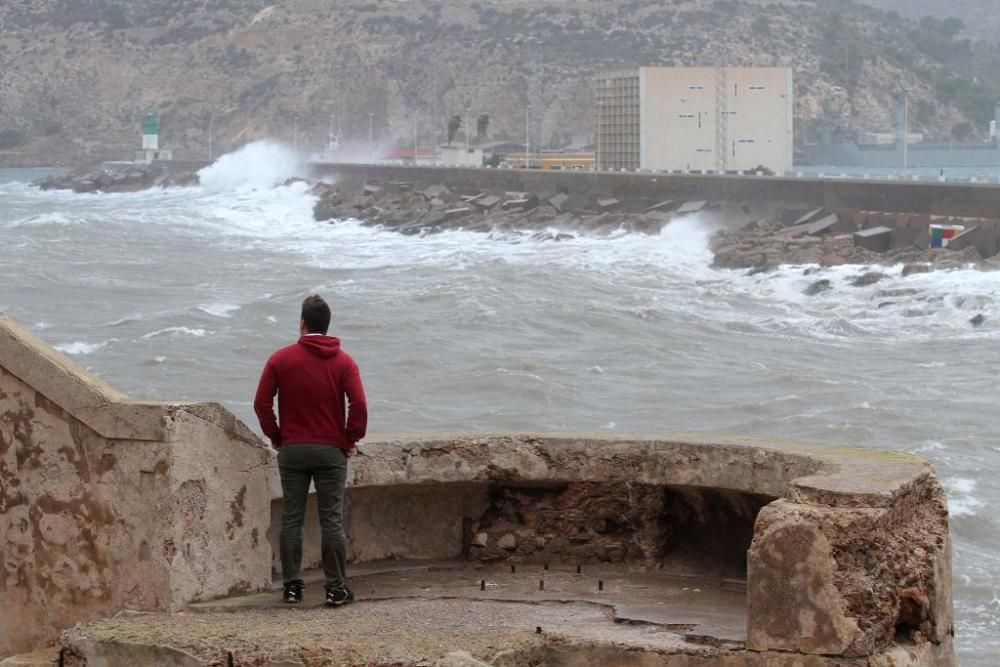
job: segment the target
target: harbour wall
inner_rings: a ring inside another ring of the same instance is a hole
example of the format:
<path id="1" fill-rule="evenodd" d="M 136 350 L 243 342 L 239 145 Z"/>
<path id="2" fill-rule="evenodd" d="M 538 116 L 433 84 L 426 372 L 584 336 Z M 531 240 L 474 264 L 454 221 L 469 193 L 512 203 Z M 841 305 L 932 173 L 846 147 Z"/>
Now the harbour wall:
<path id="1" fill-rule="evenodd" d="M 740 175 L 715 175 L 519 170 L 514 169 L 433 167 L 316 163 L 312 167 L 314 176 L 341 182 L 410 182 L 419 185 L 445 184 L 454 189 L 536 192 L 544 191 L 626 198 L 697 200 L 782 204 L 794 207 L 841 209 L 980 218 L 1000 218 L 1000 186 L 988 184 L 800 178 Z"/>

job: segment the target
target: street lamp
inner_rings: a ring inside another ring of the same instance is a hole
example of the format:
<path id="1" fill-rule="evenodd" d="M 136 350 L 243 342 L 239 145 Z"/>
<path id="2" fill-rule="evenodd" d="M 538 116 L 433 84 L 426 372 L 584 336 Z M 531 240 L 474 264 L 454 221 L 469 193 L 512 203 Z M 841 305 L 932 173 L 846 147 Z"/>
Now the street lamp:
<path id="1" fill-rule="evenodd" d="M 526 139 L 525 146 L 525 169 L 528 169 L 530 165 L 530 114 L 531 106 L 530 103 L 526 105 L 525 126 L 525 135 Z"/>
<path id="2" fill-rule="evenodd" d="M 599 99 L 597 102 L 597 106 L 596 139 L 596 145 L 594 167 L 595 171 L 600 171 L 601 149 L 602 115 L 604 101 Z"/>
<path id="3" fill-rule="evenodd" d="M 470 144 L 470 135 L 471 129 L 470 125 L 471 105 L 471 100 L 467 99 L 465 109 L 465 144 L 466 154 L 469 154 Z"/>
<path id="4" fill-rule="evenodd" d="M 373 127 L 374 129 L 373 120 L 374 113 L 369 111 L 368 115 L 369 119 L 369 161 L 374 162 L 373 135 Z"/>
<path id="5" fill-rule="evenodd" d="M 215 109 L 211 109 L 208 130 L 208 154 L 210 162 L 214 161 L 214 120 L 216 116 L 225 116 L 237 110 L 237 106 L 231 106 L 217 112 Z"/>

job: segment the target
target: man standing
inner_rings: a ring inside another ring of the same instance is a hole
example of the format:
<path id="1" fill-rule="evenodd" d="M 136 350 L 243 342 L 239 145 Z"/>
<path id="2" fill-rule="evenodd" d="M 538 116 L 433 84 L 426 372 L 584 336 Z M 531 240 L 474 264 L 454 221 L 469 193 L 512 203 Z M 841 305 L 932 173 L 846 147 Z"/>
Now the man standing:
<path id="1" fill-rule="evenodd" d="M 300 323 L 300 337 L 297 343 L 278 350 L 266 362 L 255 397 L 254 407 L 262 429 L 277 450 L 283 497 L 283 512 L 280 536 L 280 554 L 286 603 L 299 603 L 302 599 L 304 584 L 300 576 L 302 553 L 302 530 L 310 482 L 314 481 L 322 536 L 322 553 L 327 605 L 340 606 L 355 599 L 346 582 L 346 539 L 343 523 L 343 507 L 348 458 L 355 452 L 356 443 L 365 436 L 367 421 L 366 400 L 358 366 L 350 356 L 341 350 L 339 338 L 327 336 L 331 315 L 330 307 L 319 295 L 312 295 L 303 300 Z M 277 392 L 280 423 L 274 412 L 273 401 Z"/>

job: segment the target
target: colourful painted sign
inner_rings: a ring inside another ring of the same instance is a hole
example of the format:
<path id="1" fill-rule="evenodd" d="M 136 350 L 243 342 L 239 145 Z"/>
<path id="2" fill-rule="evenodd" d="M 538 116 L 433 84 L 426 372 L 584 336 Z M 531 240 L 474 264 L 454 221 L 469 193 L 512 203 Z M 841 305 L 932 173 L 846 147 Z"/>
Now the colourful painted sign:
<path id="1" fill-rule="evenodd" d="M 955 225 L 938 225 L 932 224 L 929 229 L 930 231 L 930 248 L 944 248 L 948 247 L 949 241 L 959 235 L 965 230 L 965 226 Z"/>

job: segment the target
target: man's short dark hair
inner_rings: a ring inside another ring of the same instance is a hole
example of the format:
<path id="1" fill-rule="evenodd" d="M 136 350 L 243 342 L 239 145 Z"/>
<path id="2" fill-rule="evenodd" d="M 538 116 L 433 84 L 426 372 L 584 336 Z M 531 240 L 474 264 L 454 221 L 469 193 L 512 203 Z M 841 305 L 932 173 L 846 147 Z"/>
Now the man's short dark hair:
<path id="1" fill-rule="evenodd" d="M 305 327 L 308 333 L 315 333 L 326 334 L 328 330 L 331 319 L 331 311 L 328 305 L 323 298 L 315 294 L 305 298 L 302 304 L 301 315 L 301 320 L 305 323 Z"/>

